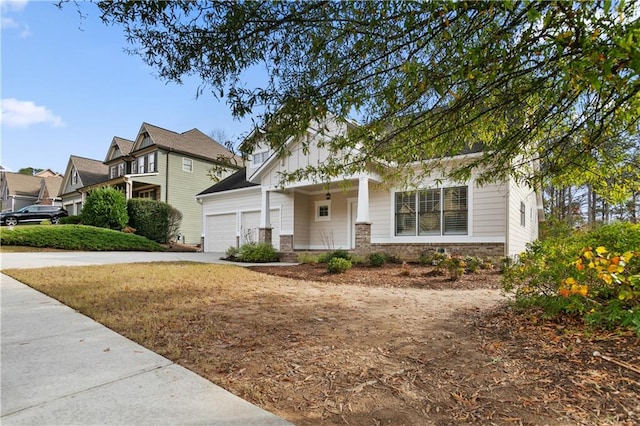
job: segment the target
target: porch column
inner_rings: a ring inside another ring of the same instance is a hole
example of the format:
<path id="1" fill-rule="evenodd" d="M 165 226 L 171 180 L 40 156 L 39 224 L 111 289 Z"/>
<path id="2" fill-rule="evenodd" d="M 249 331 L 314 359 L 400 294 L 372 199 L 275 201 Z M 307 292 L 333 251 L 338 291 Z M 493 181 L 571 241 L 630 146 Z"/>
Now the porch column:
<path id="1" fill-rule="evenodd" d="M 357 252 L 364 253 L 368 253 L 371 248 L 371 225 L 369 211 L 369 177 L 363 176 L 359 178 L 359 182 L 357 212 L 355 228 L 355 248 Z"/>
<path id="2" fill-rule="evenodd" d="M 259 243 L 265 243 L 272 244 L 272 229 L 270 221 L 270 191 L 263 188 L 262 190 L 261 211 L 259 231 Z"/>
<path id="3" fill-rule="evenodd" d="M 368 177 L 360 177 L 359 180 L 358 199 L 357 212 L 356 223 L 370 223 L 369 208 L 369 192 Z"/>

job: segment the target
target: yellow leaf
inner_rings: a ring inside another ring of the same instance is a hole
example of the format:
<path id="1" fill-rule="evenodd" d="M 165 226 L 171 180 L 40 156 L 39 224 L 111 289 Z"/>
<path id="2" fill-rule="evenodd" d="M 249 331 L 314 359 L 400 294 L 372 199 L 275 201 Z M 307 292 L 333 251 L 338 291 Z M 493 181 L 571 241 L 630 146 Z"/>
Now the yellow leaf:
<path id="1" fill-rule="evenodd" d="M 600 246 L 596 248 L 596 253 L 599 255 L 601 255 L 607 252 L 606 248 L 604 246 Z"/>
<path id="2" fill-rule="evenodd" d="M 576 283 L 575 279 L 570 277 L 571 278 L 567 278 L 565 282 L 566 282 L 567 285 L 575 285 Z"/>
<path id="3" fill-rule="evenodd" d="M 584 252 L 583 255 L 585 258 L 585 259 L 589 260 L 593 258 L 594 257 L 592 251 L 588 250 Z"/>

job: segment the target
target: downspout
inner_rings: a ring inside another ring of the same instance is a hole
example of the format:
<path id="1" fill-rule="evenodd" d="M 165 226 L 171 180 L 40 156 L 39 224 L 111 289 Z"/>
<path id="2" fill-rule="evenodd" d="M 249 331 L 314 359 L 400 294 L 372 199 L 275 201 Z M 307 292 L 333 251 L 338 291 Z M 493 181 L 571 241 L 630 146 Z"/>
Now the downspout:
<path id="1" fill-rule="evenodd" d="M 169 204 L 169 200 L 168 195 L 169 195 L 168 191 L 169 177 L 169 160 L 171 149 L 170 147 L 168 153 L 167 151 L 166 159 L 166 163 L 165 184 L 165 201 L 168 205 Z"/>
<path id="2" fill-rule="evenodd" d="M 507 257 L 509 256 L 509 238 L 510 218 L 511 220 L 510 211 L 510 197 L 511 177 L 507 181 L 506 203 L 505 228 L 505 249 L 504 256 Z"/>

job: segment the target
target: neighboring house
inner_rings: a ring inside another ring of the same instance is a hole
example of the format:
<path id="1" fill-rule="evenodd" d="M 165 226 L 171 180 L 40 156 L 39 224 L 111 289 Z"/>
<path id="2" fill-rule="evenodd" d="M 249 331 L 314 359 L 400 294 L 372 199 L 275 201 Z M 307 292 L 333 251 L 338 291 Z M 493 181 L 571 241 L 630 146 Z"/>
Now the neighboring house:
<path id="1" fill-rule="evenodd" d="M 183 216 L 180 232 L 186 244 L 199 244 L 201 240 L 201 207 L 195 198 L 196 194 L 211 185 L 212 179 L 210 172 L 213 167 L 236 162 L 240 164 L 241 160 L 220 144 L 197 129 L 193 129 L 179 134 L 144 122 L 133 141 L 117 137 L 113 138 L 104 161 L 91 160 L 91 168 L 99 173 L 95 180 L 88 182 L 80 175 L 78 186 L 73 185 L 70 177 L 66 181 L 65 192 L 71 194 L 68 198 L 70 203 L 83 203 L 86 196 L 92 189 L 103 186 L 112 186 L 121 189 L 127 198 L 148 198 L 168 203 L 180 211 Z M 226 166 L 215 176 L 220 179 L 226 178 L 241 166 Z M 72 174 L 72 170 L 68 170 L 67 175 Z M 72 167 L 71 159 L 68 168 Z"/>
<path id="2" fill-rule="evenodd" d="M 512 181 L 480 186 L 476 185 L 474 177 L 464 183 L 448 181 L 437 175 L 427 177 L 419 183 L 417 191 L 386 182 L 373 171 L 355 176 L 343 176 L 328 182 L 306 182 L 284 183 L 280 181 L 281 172 L 295 170 L 326 160 L 330 154 L 325 147 L 319 148 L 317 142 L 324 138 L 331 138 L 346 132 L 346 124 L 327 122 L 323 134 L 310 127 L 305 137 L 311 142 L 307 153 L 303 150 L 299 139 L 289 142 L 286 148 L 292 154 L 282 159 L 264 147 L 255 149 L 245 171 L 239 171 L 229 178 L 198 194 L 198 199 L 202 202 L 204 249 L 210 252 L 222 252 L 230 247 L 253 241 L 267 241 L 284 253 L 302 250 L 328 250 L 341 248 L 361 252 L 385 252 L 408 260 L 418 258 L 420 254 L 436 250 L 479 256 L 512 256 L 524 251 L 526 243 L 537 239 L 539 202 L 535 192 Z M 450 164 L 461 163 L 480 153 L 471 153 L 446 159 Z"/>
<path id="3" fill-rule="evenodd" d="M 80 215 L 86 195 L 83 188 L 108 180 L 108 167 L 101 161 L 73 155 L 71 155 L 69 159 L 63 180 L 61 184 L 59 194 L 62 200 L 62 205 L 70 215 Z"/>
<path id="4" fill-rule="evenodd" d="M 61 205 L 61 199 L 57 196 L 59 187 L 63 177 L 47 169 L 47 173 L 42 173 L 35 175 L 28 175 L 4 171 L 0 171 L 0 192 L 2 200 L 2 211 L 14 211 L 31 204 L 56 205 Z"/>

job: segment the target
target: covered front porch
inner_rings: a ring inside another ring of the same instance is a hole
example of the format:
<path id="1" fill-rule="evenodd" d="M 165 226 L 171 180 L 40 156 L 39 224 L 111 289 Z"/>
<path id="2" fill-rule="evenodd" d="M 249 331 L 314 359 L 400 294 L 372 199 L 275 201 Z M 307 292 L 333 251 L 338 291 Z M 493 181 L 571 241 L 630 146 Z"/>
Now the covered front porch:
<path id="1" fill-rule="evenodd" d="M 94 185 L 85 187 L 81 189 L 83 204 L 87 195 L 94 189 L 106 186 L 112 187 L 122 192 L 127 200 L 134 198 L 146 198 L 154 200 L 161 201 L 162 186 L 145 181 L 144 177 L 151 175 L 155 176 L 157 173 L 152 174 L 142 175 L 126 175 L 114 178 L 104 182 Z"/>
<path id="2" fill-rule="evenodd" d="M 362 175 L 347 179 L 320 184 L 311 183 L 290 185 L 285 188 L 262 188 L 261 195 L 259 241 L 278 246 L 281 253 L 290 253 L 295 251 L 344 249 L 365 252 L 369 251 L 371 240 L 371 225 L 369 195 L 371 185 L 381 182 L 376 177 L 369 175 Z M 280 223 L 277 242 L 273 240 L 274 219 Z M 281 218 L 271 218 L 272 213 L 277 206 L 281 212 Z M 282 204 L 283 198 L 288 201 Z"/>

